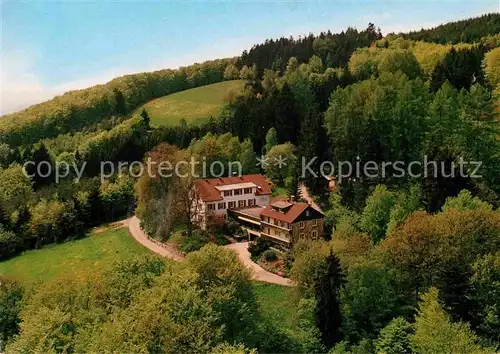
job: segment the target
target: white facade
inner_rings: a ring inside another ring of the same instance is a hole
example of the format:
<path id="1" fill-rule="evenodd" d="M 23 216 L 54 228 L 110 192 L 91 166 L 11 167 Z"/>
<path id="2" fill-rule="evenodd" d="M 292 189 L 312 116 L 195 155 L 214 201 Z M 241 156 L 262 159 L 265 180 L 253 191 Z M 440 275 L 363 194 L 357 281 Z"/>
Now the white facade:
<path id="1" fill-rule="evenodd" d="M 227 214 L 229 209 L 257 206 L 266 206 L 270 201 L 270 195 L 256 195 L 259 187 L 255 184 L 251 182 L 243 182 L 241 183 L 231 184 L 214 187 L 220 191 L 221 200 L 206 202 L 200 200 L 200 207 L 198 211 L 198 220 L 201 224 L 202 229 L 206 227 L 206 215 L 209 214 L 222 218 L 227 218 Z"/>

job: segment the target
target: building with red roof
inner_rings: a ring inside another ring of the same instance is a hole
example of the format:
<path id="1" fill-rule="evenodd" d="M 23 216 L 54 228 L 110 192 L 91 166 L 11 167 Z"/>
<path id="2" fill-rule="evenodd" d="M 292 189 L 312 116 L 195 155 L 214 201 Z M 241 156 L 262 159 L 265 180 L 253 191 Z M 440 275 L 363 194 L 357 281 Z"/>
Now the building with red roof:
<path id="1" fill-rule="evenodd" d="M 230 215 L 241 224 L 249 239 L 253 239 L 257 237 L 264 237 L 285 248 L 289 248 L 300 239 L 317 239 L 324 236 L 323 213 L 306 203 L 283 198 L 276 198 L 271 201 L 271 184 L 263 175 L 257 174 L 221 178 L 203 179 L 195 181 L 195 188 L 198 195 L 198 210 L 196 217 L 201 226 L 205 228 L 209 219 L 225 219 Z"/>
<path id="2" fill-rule="evenodd" d="M 197 207 L 197 220 L 203 228 L 205 228 L 209 217 L 217 219 L 227 219 L 228 210 L 242 208 L 258 206 L 264 207 L 269 203 L 271 194 L 271 184 L 262 174 L 252 174 L 250 175 L 236 176 L 206 179 L 200 179 L 195 182 L 195 188 L 197 195 L 198 202 Z"/>

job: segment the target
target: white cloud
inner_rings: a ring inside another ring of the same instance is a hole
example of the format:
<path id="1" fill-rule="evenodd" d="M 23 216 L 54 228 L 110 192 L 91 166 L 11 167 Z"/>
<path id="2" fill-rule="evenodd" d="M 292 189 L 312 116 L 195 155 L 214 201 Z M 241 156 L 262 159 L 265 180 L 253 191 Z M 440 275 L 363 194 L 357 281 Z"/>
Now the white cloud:
<path id="1" fill-rule="evenodd" d="M 32 56 L 28 53 L 11 52 L 9 55 L 2 53 L 1 82 L 1 92 L 0 109 L 2 114 L 21 109 L 32 103 L 40 102 L 52 96 L 43 86 L 32 70 Z"/>

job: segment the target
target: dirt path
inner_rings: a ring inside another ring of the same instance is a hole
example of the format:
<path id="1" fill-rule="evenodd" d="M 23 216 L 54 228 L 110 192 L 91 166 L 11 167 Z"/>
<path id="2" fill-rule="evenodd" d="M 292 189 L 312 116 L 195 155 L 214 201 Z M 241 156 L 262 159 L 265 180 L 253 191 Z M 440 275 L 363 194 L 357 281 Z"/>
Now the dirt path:
<path id="1" fill-rule="evenodd" d="M 128 227 L 131 235 L 140 243 L 147 248 L 163 257 L 178 261 L 183 261 L 184 257 L 174 248 L 166 244 L 161 244 L 151 240 L 140 227 L 140 220 L 134 216 L 119 223 L 123 227 Z M 236 244 L 225 245 L 226 248 L 234 250 L 238 255 L 241 261 L 246 267 L 252 271 L 252 279 L 275 284 L 282 285 L 292 285 L 290 280 L 279 276 L 265 270 L 250 259 L 250 255 L 247 249 L 248 243 L 234 243 Z"/>
<path id="2" fill-rule="evenodd" d="M 318 204 L 313 200 L 309 194 L 307 187 L 303 184 L 300 184 L 299 189 L 301 196 L 306 202 L 319 211 L 322 212 L 322 211 Z"/>
<path id="3" fill-rule="evenodd" d="M 135 216 L 128 219 L 128 223 L 124 223 L 124 226 L 128 225 L 129 230 L 131 235 L 140 243 L 147 248 L 156 253 L 166 258 L 172 259 L 178 261 L 184 260 L 184 256 L 179 253 L 176 249 L 171 246 L 167 244 L 161 244 L 151 240 L 143 231 L 140 226 L 140 220 Z"/>
<path id="4" fill-rule="evenodd" d="M 282 285 L 289 286 L 293 285 L 291 280 L 282 277 L 267 271 L 251 260 L 250 255 L 247 249 L 249 243 L 245 242 L 240 243 L 235 243 L 224 246 L 226 248 L 236 251 L 240 259 L 245 266 L 252 271 L 252 275 L 253 279 L 276 284 Z"/>

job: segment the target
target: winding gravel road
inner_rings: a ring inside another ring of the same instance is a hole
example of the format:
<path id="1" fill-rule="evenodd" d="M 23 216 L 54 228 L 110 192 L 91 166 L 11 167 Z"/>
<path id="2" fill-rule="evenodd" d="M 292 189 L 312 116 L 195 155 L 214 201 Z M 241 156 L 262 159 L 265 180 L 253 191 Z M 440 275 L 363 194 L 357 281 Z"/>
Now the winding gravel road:
<path id="1" fill-rule="evenodd" d="M 175 248 L 167 244 L 161 244 L 151 240 L 140 227 L 140 220 L 135 216 L 123 221 L 122 224 L 124 227 L 128 227 L 130 233 L 137 241 L 147 248 L 163 257 L 178 261 L 184 261 L 184 256 L 178 252 Z M 247 249 L 248 243 L 236 243 L 223 246 L 227 248 L 234 250 L 238 255 L 241 261 L 252 273 L 252 279 L 256 280 L 281 285 L 289 286 L 294 285 L 290 280 L 267 271 L 251 260 L 250 255 Z"/>
<path id="2" fill-rule="evenodd" d="M 135 216 L 131 217 L 133 218 L 128 219 L 128 226 L 130 234 L 140 243 L 147 248 L 163 257 L 178 261 L 182 261 L 184 258 L 184 256 L 178 252 L 175 248 L 167 244 L 162 244 L 152 241 L 144 232 L 140 226 L 140 220 Z"/>
<path id="3" fill-rule="evenodd" d="M 251 260 L 250 255 L 247 249 L 248 245 L 248 242 L 243 242 L 239 243 L 235 243 L 224 246 L 226 248 L 231 249 L 237 252 L 241 261 L 246 267 L 252 271 L 254 279 L 270 283 L 288 286 L 292 286 L 293 284 L 291 280 L 277 275 L 266 270 Z"/>

